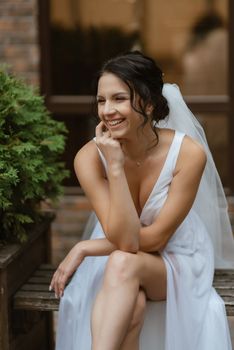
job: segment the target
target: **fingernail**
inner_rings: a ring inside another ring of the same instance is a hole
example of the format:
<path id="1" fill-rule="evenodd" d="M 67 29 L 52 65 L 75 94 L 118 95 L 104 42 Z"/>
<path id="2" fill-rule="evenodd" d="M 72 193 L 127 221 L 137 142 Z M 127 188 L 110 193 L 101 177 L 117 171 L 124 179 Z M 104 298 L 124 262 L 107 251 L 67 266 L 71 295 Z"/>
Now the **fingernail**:
<path id="1" fill-rule="evenodd" d="M 49 291 L 52 291 L 52 286 L 49 286 Z"/>

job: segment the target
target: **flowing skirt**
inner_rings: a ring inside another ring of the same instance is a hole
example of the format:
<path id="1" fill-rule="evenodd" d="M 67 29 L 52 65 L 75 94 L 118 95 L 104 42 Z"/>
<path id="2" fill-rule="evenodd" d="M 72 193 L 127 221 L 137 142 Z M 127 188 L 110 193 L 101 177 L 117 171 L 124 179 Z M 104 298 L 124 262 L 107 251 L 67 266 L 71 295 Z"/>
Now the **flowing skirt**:
<path id="1" fill-rule="evenodd" d="M 212 287 L 213 271 L 213 256 L 208 236 L 202 232 L 196 235 L 195 241 L 193 235 L 187 235 L 186 246 L 179 245 L 181 233 L 188 231 L 188 227 L 182 226 L 170 241 L 162 255 L 166 265 L 167 273 L 167 298 L 165 302 L 147 302 L 145 319 L 140 338 L 140 350 L 228 350 L 232 349 L 224 303 Z M 103 276 L 108 257 L 87 257 L 77 270 L 69 284 L 66 288 L 60 304 L 56 344 L 56 350 L 91 350 L 91 338 L 90 319 L 93 303 L 102 283 Z M 100 238 L 104 236 L 101 226 L 98 222 L 92 234 L 91 239 Z"/>

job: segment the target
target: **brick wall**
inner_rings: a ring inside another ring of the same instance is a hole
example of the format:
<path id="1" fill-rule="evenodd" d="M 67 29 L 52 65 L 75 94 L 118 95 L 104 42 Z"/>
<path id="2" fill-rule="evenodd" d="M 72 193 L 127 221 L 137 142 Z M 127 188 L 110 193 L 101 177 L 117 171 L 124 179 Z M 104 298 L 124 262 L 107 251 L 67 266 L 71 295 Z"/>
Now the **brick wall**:
<path id="1" fill-rule="evenodd" d="M 39 57 L 38 34 L 37 4 L 37 0 L 0 0 L 0 63 L 5 63 L 9 64 L 13 73 L 24 78 L 29 83 L 33 85 L 39 85 Z"/>

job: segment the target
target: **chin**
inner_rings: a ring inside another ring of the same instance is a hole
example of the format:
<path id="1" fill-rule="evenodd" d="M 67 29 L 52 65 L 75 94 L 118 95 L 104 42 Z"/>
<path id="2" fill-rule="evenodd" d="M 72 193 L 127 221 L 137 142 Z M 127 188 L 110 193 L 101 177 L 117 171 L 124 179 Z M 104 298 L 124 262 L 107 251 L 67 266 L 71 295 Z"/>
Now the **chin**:
<path id="1" fill-rule="evenodd" d="M 127 135 L 125 130 L 125 132 L 123 131 L 117 130 L 119 131 L 115 130 L 117 131 L 110 131 L 111 135 L 112 138 L 119 139 L 125 138 Z"/>

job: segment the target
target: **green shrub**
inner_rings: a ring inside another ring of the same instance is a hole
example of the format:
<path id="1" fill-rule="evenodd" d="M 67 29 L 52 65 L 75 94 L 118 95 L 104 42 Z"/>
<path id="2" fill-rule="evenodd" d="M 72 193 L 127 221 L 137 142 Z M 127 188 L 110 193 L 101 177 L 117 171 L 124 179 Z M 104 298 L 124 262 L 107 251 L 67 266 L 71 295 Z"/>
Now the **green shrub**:
<path id="1" fill-rule="evenodd" d="M 29 229 L 31 225 L 41 217 L 40 210 L 40 201 L 47 199 L 55 200 L 62 192 L 62 181 L 69 173 L 64 169 L 64 165 L 60 160 L 60 156 L 64 149 L 66 128 L 63 123 L 53 120 L 49 114 L 45 107 L 43 98 L 32 88 L 28 86 L 22 81 L 8 74 L 5 67 L 0 67 L 0 242 L 16 240 L 23 242 L 27 239 Z"/>

